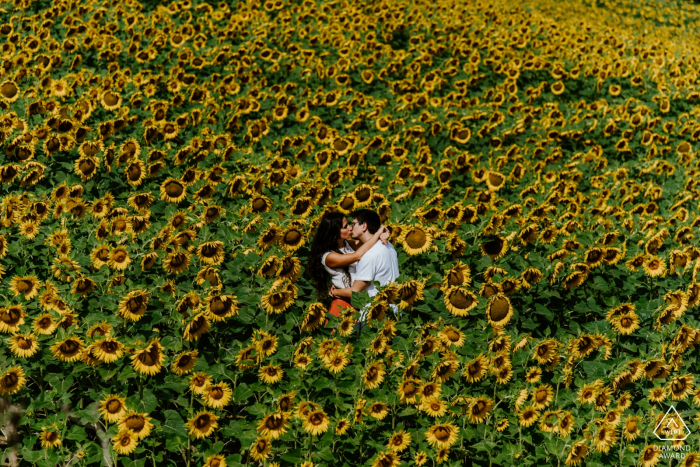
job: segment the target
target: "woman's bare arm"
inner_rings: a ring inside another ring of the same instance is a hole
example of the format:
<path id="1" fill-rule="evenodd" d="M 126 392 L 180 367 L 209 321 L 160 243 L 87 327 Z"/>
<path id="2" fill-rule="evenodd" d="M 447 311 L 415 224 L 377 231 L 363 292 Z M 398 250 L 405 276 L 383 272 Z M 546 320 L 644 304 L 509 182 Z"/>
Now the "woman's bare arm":
<path id="1" fill-rule="evenodd" d="M 334 252 L 330 252 L 326 257 L 325 264 L 330 268 L 338 268 L 347 266 L 359 260 L 367 251 L 374 246 L 384 233 L 385 227 L 381 226 L 371 238 L 352 253 L 348 254 L 342 254 Z"/>

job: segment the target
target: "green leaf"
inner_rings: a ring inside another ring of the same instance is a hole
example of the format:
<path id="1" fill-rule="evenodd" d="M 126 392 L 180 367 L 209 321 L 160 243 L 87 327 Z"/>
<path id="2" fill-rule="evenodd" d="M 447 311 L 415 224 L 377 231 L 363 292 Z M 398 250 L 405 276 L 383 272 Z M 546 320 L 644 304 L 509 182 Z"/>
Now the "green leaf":
<path id="1" fill-rule="evenodd" d="M 185 440 L 188 436 L 183 419 L 177 411 L 171 410 L 164 410 L 165 421 L 163 424 L 163 432 L 167 434 L 172 434 L 180 437 Z"/>

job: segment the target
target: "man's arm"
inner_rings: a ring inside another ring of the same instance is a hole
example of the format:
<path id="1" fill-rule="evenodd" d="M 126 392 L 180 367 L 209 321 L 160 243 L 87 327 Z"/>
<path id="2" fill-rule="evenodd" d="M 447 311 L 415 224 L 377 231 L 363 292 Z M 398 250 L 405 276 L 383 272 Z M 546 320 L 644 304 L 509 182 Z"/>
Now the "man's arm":
<path id="1" fill-rule="evenodd" d="M 336 288 L 332 288 L 331 292 L 335 297 L 347 299 L 351 299 L 352 293 L 355 292 L 361 292 L 366 287 L 367 283 L 364 281 L 359 280 L 355 280 L 351 287 L 344 288 L 340 289 Z"/>

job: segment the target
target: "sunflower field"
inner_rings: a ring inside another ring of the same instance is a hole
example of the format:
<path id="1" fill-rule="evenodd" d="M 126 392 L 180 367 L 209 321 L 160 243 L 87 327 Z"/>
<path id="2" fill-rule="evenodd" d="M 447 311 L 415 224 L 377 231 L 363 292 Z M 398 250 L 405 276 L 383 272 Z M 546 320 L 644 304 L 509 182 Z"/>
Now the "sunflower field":
<path id="1" fill-rule="evenodd" d="M 17 0 L 0 2 L 0 431 L 3 466 L 266 466 L 655 466 L 674 448 L 673 465 L 700 466 L 700 376 L 696 376 L 700 343 L 700 156 L 700 11 L 694 3 L 674 0 L 470 1 L 442 0 L 242 0 L 237 2 L 104 0 Z M 366 327 L 354 331 L 355 314 L 330 315 L 327 291 L 316 292 L 306 268 L 309 248 L 322 214 L 335 210 L 348 215 L 359 207 L 378 211 L 398 252 L 401 276 L 374 296 L 354 294 L 353 305 L 370 307 Z M 683 440 L 660 441 L 653 431 L 672 405 L 692 434 Z"/>

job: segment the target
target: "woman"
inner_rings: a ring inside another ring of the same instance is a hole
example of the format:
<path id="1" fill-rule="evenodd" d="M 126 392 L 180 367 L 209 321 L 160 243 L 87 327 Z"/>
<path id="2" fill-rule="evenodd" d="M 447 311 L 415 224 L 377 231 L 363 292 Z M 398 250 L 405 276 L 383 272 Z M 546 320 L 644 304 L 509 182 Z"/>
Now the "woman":
<path id="1" fill-rule="evenodd" d="M 379 240 L 386 244 L 389 236 L 389 231 L 384 226 L 380 227 L 370 240 L 363 244 L 358 241 L 349 239 L 352 226 L 343 214 L 338 212 L 331 212 L 325 214 L 320 221 L 316 235 L 311 245 L 307 268 L 315 284 L 319 300 L 323 299 L 328 296 L 329 286 L 329 276 L 336 288 L 342 288 L 351 287 L 357 262 Z M 353 306 L 341 298 L 336 298 L 331 304 L 329 312 L 338 318 L 342 309 Z"/>

